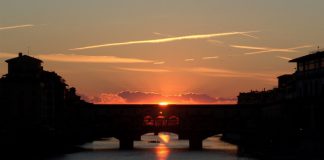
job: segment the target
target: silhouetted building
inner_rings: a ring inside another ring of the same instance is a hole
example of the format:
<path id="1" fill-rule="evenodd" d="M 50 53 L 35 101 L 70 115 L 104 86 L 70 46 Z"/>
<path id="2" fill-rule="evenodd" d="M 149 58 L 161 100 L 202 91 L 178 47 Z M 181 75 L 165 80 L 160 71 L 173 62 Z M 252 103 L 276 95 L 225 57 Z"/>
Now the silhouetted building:
<path id="1" fill-rule="evenodd" d="M 245 93 L 240 93 L 238 97 L 238 105 L 258 105 L 258 118 L 255 123 L 257 133 L 251 135 L 247 135 L 244 143 L 250 148 L 252 152 L 259 152 L 269 156 L 284 154 L 301 156 L 302 155 L 316 157 L 323 153 L 324 141 L 323 115 L 324 93 L 324 51 L 320 51 L 288 61 L 290 62 L 297 63 L 295 73 L 282 75 L 278 77 L 278 88 L 265 91 L 253 91 Z"/>
<path id="2" fill-rule="evenodd" d="M 24 76 L 22 77 L 31 76 L 36 76 L 43 71 L 43 69 L 41 65 L 42 61 L 38 59 L 31 57 L 27 55 L 24 55 L 21 53 L 20 52 L 18 57 L 7 60 L 6 61 L 8 64 L 8 75 L 11 76 Z"/>
<path id="3" fill-rule="evenodd" d="M 79 97 L 75 94 L 75 88 L 69 89 L 63 78 L 54 72 L 44 71 L 42 65 L 42 61 L 33 57 L 19 53 L 18 57 L 7 60 L 8 66 L 8 74 L 4 75 L 0 80 L 0 102 L 2 111 L 0 117 L 0 134 L 6 134 L 12 136 L 19 133 L 25 135 L 34 134 L 34 136 L 40 135 L 45 136 L 52 134 L 58 134 L 67 127 L 66 120 L 68 116 L 67 107 L 72 107 L 66 105 L 72 101 L 81 101 Z"/>
<path id="4" fill-rule="evenodd" d="M 289 62 L 293 62 L 297 63 L 296 68 L 296 72 L 292 74 L 288 74 L 282 75 L 278 77 L 278 87 L 272 90 L 264 91 L 253 91 L 245 93 L 241 93 L 238 97 L 238 103 L 241 104 L 265 103 L 270 102 L 275 103 L 284 100 L 302 98 L 324 96 L 324 51 L 319 51 L 317 52 L 290 60 Z"/>
<path id="5" fill-rule="evenodd" d="M 300 97 L 319 96 L 324 95 L 324 51 L 320 52 L 318 52 L 304 56 L 292 60 L 289 62 L 296 62 L 297 64 L 297 69 L 295 73 L 293 75 L 296 82 L 295 84 L 296 86 L 296 97 Z"/>

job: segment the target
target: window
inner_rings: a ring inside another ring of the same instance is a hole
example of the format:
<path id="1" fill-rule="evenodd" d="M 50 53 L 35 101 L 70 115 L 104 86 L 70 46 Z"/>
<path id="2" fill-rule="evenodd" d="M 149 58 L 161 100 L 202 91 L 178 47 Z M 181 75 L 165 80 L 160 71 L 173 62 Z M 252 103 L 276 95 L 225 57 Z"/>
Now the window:
<path id="1" fill-rule="evenodd" d="M 304 67 L 305 71 L 311 70 L 310 69 L 310 67 L 308 66 L 310 66 L 308 61 L 306 62 L 305 63 L 305 69 Z"/>
<path id="2" fill-rule="evenodd" d="M 304 71 L 304 63 L 303 62 L 299 62 L 298 65 L 298 71 Z"/>
<path id="3" fill-rule="evenodd" d="M 321 68 L 324 68 L 324 58 L 322 58 L 321 61 Z"/>
<path id="4" fill-rule="evenodd" d="M 314 61 L 314 65 L 315 69 L 319 69 L 320 67 L 321 59 L 315 59 Z"/>
<path id="5" fill-rule="evenodd" d="M 309 60 L 309 64 L 308 69 L 311 70 L 315 69 L 315 60 L 311 60 L 310 62 Z"/>

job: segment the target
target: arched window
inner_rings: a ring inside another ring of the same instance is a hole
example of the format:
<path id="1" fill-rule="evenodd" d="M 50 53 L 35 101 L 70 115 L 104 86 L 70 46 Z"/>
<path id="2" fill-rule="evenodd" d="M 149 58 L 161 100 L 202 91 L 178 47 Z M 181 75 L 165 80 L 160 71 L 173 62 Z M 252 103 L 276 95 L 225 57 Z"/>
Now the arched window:
<path id="1" fill-rule="evenodd" d="M 150 116 L 148 115 L 144 117 L 144 125 L 147 126 L 154 126 L 154 119 Z"/>
<path id="2" fill-rule="evenodd" d="M 179 117 L 173 115 L 169 117 L 168 116 L 167 123 L 168 121 L 167 125 L 170 126 L 174 126 L 179 125 Z"/>
<path id="3" fill-rule="evenodd" d="M 168 123 L 167 122 L 164 116 L 159 115 L 159 117 L 158 115 L 155 119 L 155 126 L 160 127 L 160 126 L 164 126 Z"/>

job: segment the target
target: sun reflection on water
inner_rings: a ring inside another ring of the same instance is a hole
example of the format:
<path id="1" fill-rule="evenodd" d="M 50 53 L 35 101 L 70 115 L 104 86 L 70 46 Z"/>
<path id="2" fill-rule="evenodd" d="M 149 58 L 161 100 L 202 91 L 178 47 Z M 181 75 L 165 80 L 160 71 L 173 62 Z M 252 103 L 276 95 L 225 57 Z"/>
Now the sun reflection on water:
<path id="1" fill-rule="evenodd" d="M 168 157 L 170 153 L 170 149 L 164 144 L 162 143 L 158 145 L 155 149 L 156 156 L 157 160 L 166 160 Z"/>
<path id="2" fill-rule="evenodd" d="M 162 142 L 167 143 L 169 143 L 170 139 L 170 135 L 162 133 L 159 133 L 158 137 L 159 137 L 161 141 L 162 139 Z"/>
<path id="3" fill-rule="evenodd" d="M 170 135 L 162 133 L 159 133 L 158 137 L 159 137 L 162 143 L 160 143 L 157 147 L 156 145 L 155 151 L 157 160 L 166 160 L 168 157 L 170 153 L 170 149 L 166 146 L 166 143 L 169 143 L 170 139 Z"/>

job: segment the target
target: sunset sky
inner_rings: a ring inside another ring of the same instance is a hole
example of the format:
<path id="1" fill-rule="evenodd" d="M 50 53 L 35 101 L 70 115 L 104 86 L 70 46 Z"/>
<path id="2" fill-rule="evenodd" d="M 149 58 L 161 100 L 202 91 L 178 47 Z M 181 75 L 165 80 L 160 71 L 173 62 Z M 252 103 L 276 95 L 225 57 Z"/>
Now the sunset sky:
<path id="1" fill-rule="evenodd" d="M 92 0 L 0 0 L 0 75 L 7 73 L 6 59 L 17 56 L 18 52 L 23 52 L 43 60 L 45 69 L 56 72 L 64 78 L 69 85 L 77 88 L 78 93 L 88 100 L 97 103 L 153 103 L 161 101 L 168 101 L 176 103 L 224 103 L 235 101 L 235 97 L 241 92 L 256 90 L 270 89 L 278 85 L 276 77 L 282 74 L 294 72 L 294 64 L 287 63 L 288 60 L 317 50 L 317 46 L 324 47 L 324 23 L 323 18 L 324 4 L 322 0 L 223 0 Z"/>

